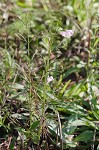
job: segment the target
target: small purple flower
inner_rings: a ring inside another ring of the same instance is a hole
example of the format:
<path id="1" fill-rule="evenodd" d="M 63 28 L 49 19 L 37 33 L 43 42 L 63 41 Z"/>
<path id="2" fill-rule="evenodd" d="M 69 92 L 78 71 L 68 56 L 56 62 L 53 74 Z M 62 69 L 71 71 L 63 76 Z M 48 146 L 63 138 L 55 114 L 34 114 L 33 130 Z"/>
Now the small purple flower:
<path id="1" fill-rule="evenodd" d="M 47 79 L 47 83 L 49 83 L 53 81 L 55 79 L 51 76 L 48 76 Z"/>
<path id="2" fill-rule="evenodd" d="M 69 37 L 73 36 L 74 32 L 74 30 L 65 30 L 67 31 L 63 31 L 59 33 L 64 37 L 71 38 Z"/>

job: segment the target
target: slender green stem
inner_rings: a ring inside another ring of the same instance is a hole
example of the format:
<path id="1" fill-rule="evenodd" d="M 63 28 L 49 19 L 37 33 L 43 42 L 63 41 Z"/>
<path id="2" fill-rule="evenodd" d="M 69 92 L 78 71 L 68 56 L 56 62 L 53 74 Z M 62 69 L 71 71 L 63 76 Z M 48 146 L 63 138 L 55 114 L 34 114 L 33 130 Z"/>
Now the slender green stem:
<path id="1" fill-rule="evenodd" d="M 87 17 L 86 21 L 87 31 L 87 42 L 86 40 L 87 44 L 87 50 L 88 54 L 87 67 L 87 84 L 88 88 L 87 92 L 89 95 L 89 101 L 92 109 L 93 109 L 92 102 L 92 82 L 90 76 L 91 78 L 91 73 L 92 67 L 90 66 L 92 66 L 90 62 L 91 54 L 90 48 L 91 38 L 90 30 L 91 28 L 91 14 L 90 16 L 91 12 L 90 9 L 91 11 L 91 7 L 92 1 L 89 1 L 87 0 L 86 7 L 86 11 Z"/>
<path id="2" fill-rule="evenodd" d="M 28 69 L 29 83 L 29 103 L 30 117 L 30 125 L 31 127 L 32 119 L 32 84 L 31 77 L 30 64 L 30 43 L 29 34 L 28 37 L 27 43 L 28 45 L 27 44 L 28 48 L 27 47 L 28 55 Z"/>
<path id="3" fill-rule="evenodd" d="M 63 150 L 63 140 L 62 133 L 62 129 L 60 117 L 58 112 L 57 111 L 58 123 L 60 136 L 60 149 Z"/>
<path id="4" fill-rule="evenodd" d="M 28 48 L 28 50 L 27 48 L 28 52 L 28 58 L 30 55 L 30 43 L 29 34 L 28 37 L 28 42 L 27 40 L 28 46 L 27 44 Z"/>
<path id="5" fill-rule="evenodd" d="M 43 102 L 42 113 L 44 117 L 45 110 L 46 100 L 46 95 L 47 85 L 48 87 L 47 82 L 47 78 L 49 74 L 48 71 L 49 73 L 50 61 L 50 52 L 51 54 L 50 45 L 50 40 L 49 43 L 48 52 L 48 56 L 47 60 L 44 61 L 46 61 L 45 64 L 45 74 L 44 87 L 44 98 Z"/>

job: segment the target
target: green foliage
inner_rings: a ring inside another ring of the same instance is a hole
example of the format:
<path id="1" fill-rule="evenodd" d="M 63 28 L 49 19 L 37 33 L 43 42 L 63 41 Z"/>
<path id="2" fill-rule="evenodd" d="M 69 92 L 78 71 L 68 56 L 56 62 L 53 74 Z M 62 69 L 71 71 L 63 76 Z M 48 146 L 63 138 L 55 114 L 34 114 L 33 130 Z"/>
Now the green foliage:
<path id="1" fill-rule="evenodd" d="M 0 40 L 0 134 L 0 147 L 2 148 L 2 137 L 6 142 L 8 139 L 9 143 L 8 148 L 12 150 L 17 145 L 23 149 L 52 149 L 78 149 L 85 150 L 94 149 L 99 149 L 98 141 L 99 125 L 99 57 L 98 18 L 99 14 L 98 7 L 99 5 L 97 0 L 73 0 L 69 1 L 55 0 L 44 0 L 40 1 L 36 0 L 24 1 L 19 0 L 11 1 L 4 1 L 0 2 L 0 31 L 1 35 Z M 74 30 L 74 35 L 69 38 L 62 36 L 59 32 L 67 30 Z M 8 138 L 11 137 L 11 142 Z"/>
<path id="2" fill-rule="evenodd" d="M 92 131 L 87 131 L 89 130 L 86 131 L 82 133 L 73 140 L 78 141 L 86 141 L 86 142 L 91 140 L 93 138 L 94 134 Z"/>

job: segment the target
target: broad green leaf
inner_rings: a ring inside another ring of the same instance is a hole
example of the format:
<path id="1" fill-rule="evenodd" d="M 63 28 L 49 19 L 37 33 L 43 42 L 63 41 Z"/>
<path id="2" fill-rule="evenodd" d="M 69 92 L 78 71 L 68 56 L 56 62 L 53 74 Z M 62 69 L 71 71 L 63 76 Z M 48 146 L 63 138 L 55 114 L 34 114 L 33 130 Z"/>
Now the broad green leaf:
<path id="1" fill-rule="evenodd" d="M 38 120 L 34 122 L 33 123 L 30 128 L 30 130 L 35 130 L 38 126 L 40 123 L 40 121 Z"/>
<path id="2" fill-rule="evenodd" d="M 71 125 L 72 126 L 81 126 L 85 125 L 84 121 L 80 120 L 76 120 L 72 122 Z"/>
<path id="3" fill-rule="evenodd" d="M 77 142 L 82 141 L 88 141 L 92 140 L 94 133 L 93 131 L 88 130 L 86 131 L 85 131 L 79 135 L 73 140 Z"/>

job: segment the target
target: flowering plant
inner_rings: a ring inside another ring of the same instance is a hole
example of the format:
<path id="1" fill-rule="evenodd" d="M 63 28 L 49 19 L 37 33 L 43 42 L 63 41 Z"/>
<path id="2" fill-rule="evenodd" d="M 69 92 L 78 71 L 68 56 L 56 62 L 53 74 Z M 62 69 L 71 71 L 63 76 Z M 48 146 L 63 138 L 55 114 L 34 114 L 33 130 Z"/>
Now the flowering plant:
<path id="1" fill-rule="evenodd" d="M 63 31 L 59 33 L 64 37 L 71 38 L 69 37 L 73 36 L 74 32 L 73 30 L 65 30 L 67 31 Z"/>
<path id="2" fill-rule="evenodd" d="M 47 83 L 49 83 L 53 81 L 54 80 L 53 76 L 48 76 L 47 79 Z"/>

